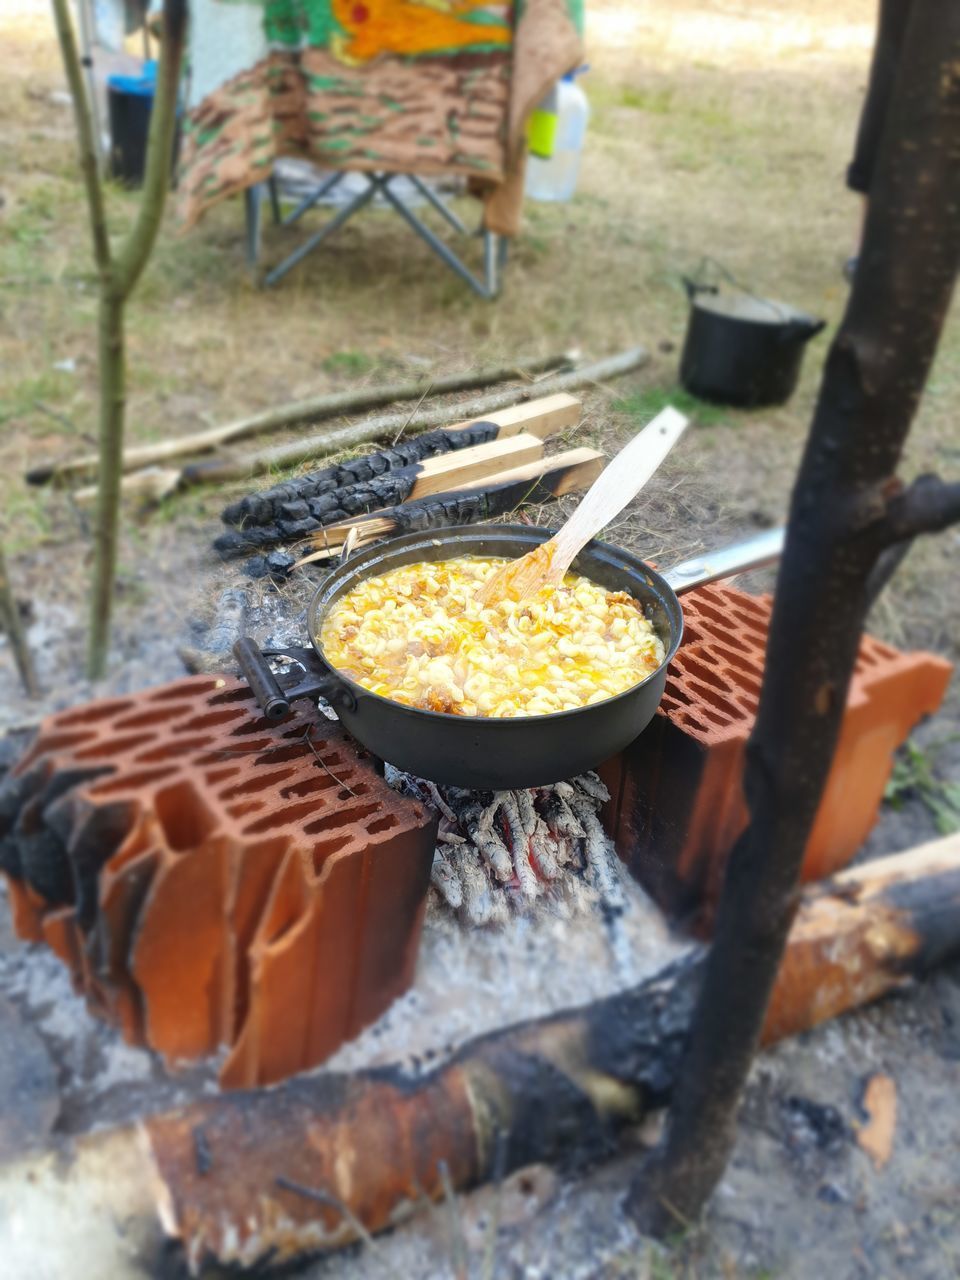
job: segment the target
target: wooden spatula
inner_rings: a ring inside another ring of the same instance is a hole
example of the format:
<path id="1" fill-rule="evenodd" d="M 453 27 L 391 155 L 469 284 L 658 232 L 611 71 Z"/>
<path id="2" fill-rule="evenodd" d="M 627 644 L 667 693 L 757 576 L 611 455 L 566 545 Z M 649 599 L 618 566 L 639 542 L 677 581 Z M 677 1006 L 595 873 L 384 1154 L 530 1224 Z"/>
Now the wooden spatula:
<path id="1" fill-rule="evenodd" d="M 550 540 L 502 568 L 485 583 L 480 594 L 481 604 L 490 605 L 505 597 L 514 600 L 529 598 L 545 585 L 558 585 L 573 561 L 585 545 L 600 533 L 640 490 L 654 473 L 688 426 L 688 418 L 669 406 L 662 411 L 614 457 L 588 491 L 570 518 Z"/>

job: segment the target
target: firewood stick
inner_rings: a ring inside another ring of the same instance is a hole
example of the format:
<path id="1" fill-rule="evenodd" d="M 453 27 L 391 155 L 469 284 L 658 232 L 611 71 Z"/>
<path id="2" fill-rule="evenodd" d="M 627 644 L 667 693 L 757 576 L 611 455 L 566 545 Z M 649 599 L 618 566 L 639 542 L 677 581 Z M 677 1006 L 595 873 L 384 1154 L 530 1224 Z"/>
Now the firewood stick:
<path id="1" fill-rule="evenodd" d="M 390 473 L 390 479 L 399 484 L 405 477 L 412 483 L 409 498 L 424 497 L 451 487 L 459 487 L 461 475 L 467 481 L 472 478 L 480 479 L 492 475 L 505 464 L 518 464 L 538 458 L 543 452 L 543 443 L 534 433 L 518 432 L 473 447 L 427 459 L 408 468 L 402 468 Z M 139 496 L 149 500 L 160 501 L 178 487 L 180 472 L 171 469 L 147 468 L 124 477 L 123 488 L 125 496 Z M 97 493 L 96 485 L 75 490 L 73 500 L 79 504 L 94 500 Z"/>
<path id="2" fill-rule="evenodd" d="M 299 463 L 384 438 L 390 439 L 403 428 L 411 432 L 449 424 L 452 413 L 462 414 L 465 419 L 486 419 L 496 411 L 512 407 L 522 402 L 618 377 L 644 365 L 650 357 L 644 349 L 638 347 L 568 373 L 549 378 L 519 392 L 515 389 L 498 392 L 458 406 L 443 406 L 422 410 L 411 417 L 402 413 L 381 415 L 347 427 L 298 440 L 237 459 L 216 460 L 183 468 L 183 479 L 186 484 L 221 483 L 263 474 L 276 468 L 293 466 Z"/>
<path id="3" fill-rule="evenodd" d="M 482 1036 L 462 1046 L 450 1061 L 412 1083 L 407 1066 L 346 1074 L 321 1073 L 270 1089 L 207 1098 L 127 1126 L 82 1137 L 68 1153 L 34 1154 L 0 1168 L 0 1199 L 17 1204 L 17 1215 L 0 1216 L 0 1254 L 14 1275 L 35 1271 L 40 1240 L 50 1273 L 67 1273 L 81 1248 L 89 1270 L 111 1276 L 135 1258 L 146 1266 L 160 1254 L 163 1230 L 181 1240 L 194 1275 L 205 1260 L 279 1266 L 303 1253 L 334 1250 L 357 1239 L 357 1230 L 333 1207 L 325 1208 L 276 1184 L 278 1178 L 334 1194 L 372 1235 L 415 1213 L 425 1194 L 439 1201 L 444 1194 L 439 1165 L 445 1163 L 452 1185 L 461 1192 L 527 1164 L 548 1161 L 574 1165 L 610 1153 L 616 1134 L 669 1102 L 703 967 L 703 951 L 694 947 L 678 961 L 634 988 L 590 1005 Z M 798 1033 L 819 1020 L 853 1008 L 960 954 L 960 834 L 855 869 L 804 890 L 768 1016 L 766 1041 Z M 821 1000 L 828 985 L 840 994 Z"/>
<path id="4" fill-rule="evenodd" d="M 551 356 L 521 359 L 510 364 L 432 379 L 425 377 L 406 382 L 390 383 L 333 393 L 327 393 L 264 411 L 228 424 L 155 444 L 134 447 L 123 451 L 123 471 L 130 471 L 187 455 L 205 453 L 229 443 L 310 421 L 364 411 L 399 401 L 419 399 L 425 392 L 435 395 L 475 389 L 557 368 L 570 363 L 570 357 L 556 354 Z M 28 483 L 40 485 L 55 480 L 96 475 L 98 457 L 92 454 L 59 463 L 45 463 L 26 472 Z"/>
<path id="5" fill-rule="evenodd" d="M 410 492 L 409 501 L 454 489 L 478 486 L 489 482 L 494 477 L 499 478 L 504 471 L 535 462 L 543 457 L 543 442 L 535 437 L 524 432 L 504 439 L 499 439 L 461 451 L 429 459 L 420 465 L 419 473 Z"/>

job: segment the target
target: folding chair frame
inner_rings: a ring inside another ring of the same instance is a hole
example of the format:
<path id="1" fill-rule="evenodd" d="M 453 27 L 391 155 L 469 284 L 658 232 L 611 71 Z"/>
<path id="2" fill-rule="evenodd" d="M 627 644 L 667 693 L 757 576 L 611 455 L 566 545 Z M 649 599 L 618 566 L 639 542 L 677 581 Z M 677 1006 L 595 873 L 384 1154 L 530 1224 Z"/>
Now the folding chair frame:
<path id="1" fill-rule="evenodd" d="M 485 300 L 492 300 L 499 294 L 501 270 L 506 261 L 508 240 L 483 229 L 483 275 L 482 280 L 470 270 L 453 249 L 428 226 L 418 216 L 390 186 L 394 178 L 403 175 L 458 234 L 469 235 L 469 230 L 458 216 L 417 176 L 383 172 L 363 173 L 367 186 L 331 217 L 324 225 L 264 276 L 263 284 L 268 287 L 274 285 L 331 235 L 380 193 L 415 233 L 419 235 L 442 261 Z M 269 196 L 274 223 L 285 226 L 292 225 L 317 204 L 344 178 L 346 171 L 339 171 L 323 181 L 286 216 L 282 216 L 276 179 L 272 176 L 268 181 L 247 189 L 245 193 L 246 213 L 247 259 L 252 269 L 258 266 L 262 224 L 262 207 L 265 196 Z"/>

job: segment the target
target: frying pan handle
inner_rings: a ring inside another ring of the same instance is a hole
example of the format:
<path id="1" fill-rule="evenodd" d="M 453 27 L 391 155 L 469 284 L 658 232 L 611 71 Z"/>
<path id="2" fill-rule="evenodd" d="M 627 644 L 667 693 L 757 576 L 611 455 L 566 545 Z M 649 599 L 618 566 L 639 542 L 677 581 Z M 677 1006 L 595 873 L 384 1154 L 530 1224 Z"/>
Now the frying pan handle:
<path id="1" fill-rule="evenodd" d="M 241 671 L 265 716 L 270 719 L 280 720 L 290 712 L 290 703 L 300 698 L 322 696 L 335 708 L 353 710 L 356 706 L 356 699 L 349 687 L 324 665 L 313 650 L 296 646 L 262 651 L 251 637 L 243 636 L 235 643 L 233 651 Z M 301 672 L 300 677 L 293 672 L 279 678 L 269 665 L 268 657 L 286 656 Z"/>
<path id="2" fill-rule="evenodd" d="M 664 574 L 665 579 L 678 595 L 699 586 L 777 561 L 782 553 L 786 529 L 779 527 L 765 532 L 753 538 L 680 563 Z"/>

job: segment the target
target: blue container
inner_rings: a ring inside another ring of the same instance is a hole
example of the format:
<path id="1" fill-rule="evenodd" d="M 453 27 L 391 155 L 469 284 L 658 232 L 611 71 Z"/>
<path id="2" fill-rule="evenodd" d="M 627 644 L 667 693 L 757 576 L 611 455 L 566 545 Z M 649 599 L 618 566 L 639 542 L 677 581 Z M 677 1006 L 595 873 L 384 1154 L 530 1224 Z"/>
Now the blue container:
<path id="1" fill-rule="evenodd" d="M 110 170 L 113 177 L 129 186 L 136 187 L 142 185 L 144 176 L 148 133 L 156 86 L 157 65 L 155 61 L 144 62 L 142 71 L 135 75 L 110 75 L 107 80 L 111 146 Z M 174 161 L 179 141 L 179 128 L 174 143 Z"/>

